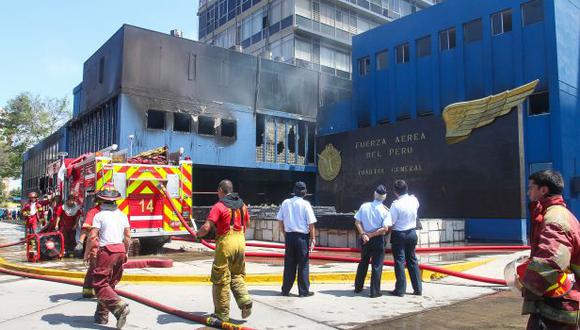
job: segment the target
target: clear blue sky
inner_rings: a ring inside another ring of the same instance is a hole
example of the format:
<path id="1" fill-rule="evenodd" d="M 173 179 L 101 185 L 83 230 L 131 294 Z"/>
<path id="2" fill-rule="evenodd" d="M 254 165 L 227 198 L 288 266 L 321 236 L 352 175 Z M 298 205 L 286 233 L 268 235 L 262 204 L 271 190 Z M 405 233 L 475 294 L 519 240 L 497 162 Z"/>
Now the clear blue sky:
<path id="1" fill-rule="evenodd" d="M 169 1 L 151 0 L 101 0 L 97 1 L 71 0 L 67 1 L 59 0 L 9 0 L 0 2 L 0 107 L 4 106 L 8 100 L 21 92 L 26 91 L 50 97 L 59 97 L 68 96 L 72 103 L 72 89 L 82 81 L 82 70 L 84 61 L 117 30 L 125 23 L 166 33 L 175 28 L 182 30 L 184 38 L 197 39 L 197 16 L 198 0 L 173 0 Z"/>

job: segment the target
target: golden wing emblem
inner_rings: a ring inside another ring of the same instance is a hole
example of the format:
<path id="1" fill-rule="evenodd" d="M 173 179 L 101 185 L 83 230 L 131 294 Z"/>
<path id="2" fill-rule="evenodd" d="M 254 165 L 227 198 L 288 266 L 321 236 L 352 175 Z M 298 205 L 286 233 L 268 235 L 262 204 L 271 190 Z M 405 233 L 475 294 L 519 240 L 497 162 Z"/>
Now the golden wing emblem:
<path id="1" fill-rule="evenodd" d="M 340 172 L 341 166 L 342 161 L 340 152 L 331 144 L 327 144 L 325 148 L 318 156 L 318 172 L 322 179 L 326 181 L 332 181 L 337 177 Z"/>
<path id="2" fill-rule="evenodd" d="M 454 103 L 447 106 L 443 111 L 442 116 L 446 126 L 446 143 L 451 144 L 460 142 L 468 138 L 474 129 L 491 124 L 497 118 L 506 115 L 515 107 L 521 104 L 535 89 L 540 80 L 535 80 L 529 83 L 511 90 L 507 90 L 501 93 L 489 96 L 484 98 L 471 101 Z"/>

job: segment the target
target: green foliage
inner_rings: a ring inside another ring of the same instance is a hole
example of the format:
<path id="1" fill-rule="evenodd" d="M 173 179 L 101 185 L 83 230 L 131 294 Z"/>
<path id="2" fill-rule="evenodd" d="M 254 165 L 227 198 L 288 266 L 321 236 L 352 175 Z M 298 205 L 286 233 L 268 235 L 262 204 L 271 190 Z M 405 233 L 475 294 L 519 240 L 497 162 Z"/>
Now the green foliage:
<path id="1" fill-rule="evenodd" d="M 4 109 L 0 110 L 0 154 L 4 155 L 0 159 L 0 178 L 13 177 L 20 177 L 23 153 L 31 147 L 53 133 L 71 117 L 71 110 L 70 103 L 67 97 L 59 98 L 42 98 L 38 95 L 34 95 L 30 93 L 22 93 L 8 101 Z"/>

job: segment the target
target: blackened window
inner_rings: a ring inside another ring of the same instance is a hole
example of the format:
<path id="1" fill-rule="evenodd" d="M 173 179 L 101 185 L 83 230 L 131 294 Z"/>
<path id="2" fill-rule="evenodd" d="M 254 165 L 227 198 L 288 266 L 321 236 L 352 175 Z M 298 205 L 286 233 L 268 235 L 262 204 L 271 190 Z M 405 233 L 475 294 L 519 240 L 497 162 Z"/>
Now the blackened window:
<path id="1" fill-rule="evenodd" d="M 179 132 L 190 132 L 191 130 L 191 117 L 189 114 L 179 113 L 174 113 L 173 116 L 174 121 L 173 126 L 173 130 Z"/>
<path id="2" fill-rule="evenodd" d="M 464 39 L 465 43 L 468 43 L 477 41 L 482 40 L 482 21 L 481 19 L 477 19 L 470 22 L 464 24 Z"/>
<path id="3" fill-rule="evenodd" d="M 221 136 L 226 137 L 235 137 L 236 135 L 236 120 L 232 119 L 222 119 L 221 122 Z"/>
<path id="4" fill-rule="evenodd" d="M 388 51 L 386 50 L 384 51 L 382 51 L 376 54 L 376 62 L 377 70 L 382 70 L 387 69 L 388 65 Z"/>
<path id="5" fill-rule="evenodd" d="M 496 13 L 491 16 L 492 30 L 492 35 L 499 35 L 508 32 L 512 31 L 512 10 L 508 9 L 501 12 Z"/>
<path id="6" fill-rule="evenodd" d="M 421 38 L 416 41 L 417 52 L 417 56 L 420 57 L 430 56 L 431 54 L 431 39 L 430 35 L 425 37 Z"/>
<path id="7" fill-rule="evenodd" d="M 527 26 L 538 22 L 543 21 L 544 17 L 543 6 L 543 0 L 533 0 L 526 3 L 522 4 L 522 8 L 523 26 Z"/>
<path id="8" fill-rule="evenodd" d="M 549 105 L 549 93 L 546 91 L 540 91 L 542 92 L 535 93 L 529 96 L 528 101 L 528 113 L 530 116 L 535 115 L 545 114 L 550 112 Z"/>
<path id="9" fill-rule="evenodd" d="M 406 43 L 396 47 L 396 60 L 397 64 L 408 63 L 410 59 L 409 49 L 409 45 L 410 44 Z"/>
<path id="10" fill-rule="evenodd" d="M 198 127 L 197 132 L 198 134 L 207 135 L 214 135 L 215 133 L 215 120 L 213 117 L 203 116 L 199 115 L 201 116 L 198 116 Z"/>
<path id="11" fill-rule="evenodd" d="M 369 73 L 370 69 L 370 57 L 365 57 L 358 60 L 359 68 L 359 75 L 361 76 L 365 76 Z"/>
<path id="12" fill-rule="evenodd" d="M 456 46 L 456 32 L 455 28 L 451 28 L 440 32 L 440 48 L 441 50 L 445 50 L 454 49 Z"/>
<path id="13" fill-rule="evenodd" d="M 152 129 L 165 129 L 166 126 L 165 121 L 165 113 L 164 111 L 152 110 L 148 110 L 147 115 L 147 128 Z"/>

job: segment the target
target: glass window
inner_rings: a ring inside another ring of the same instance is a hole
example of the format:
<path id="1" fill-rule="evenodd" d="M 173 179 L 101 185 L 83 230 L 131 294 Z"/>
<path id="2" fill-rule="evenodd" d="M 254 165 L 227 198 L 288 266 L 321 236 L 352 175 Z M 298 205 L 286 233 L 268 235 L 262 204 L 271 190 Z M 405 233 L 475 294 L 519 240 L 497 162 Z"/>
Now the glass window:
<path id="1" fill-rule="evenodd" d="M 452 49 L 456 47 L 456 32 L 455 28 L 451 28 L 440 32 L 440 49 L 443 50 L 447 50 Z"/>
<path id="2" fill-rule="evenodd" d="M 165 113 L 164 111 L 152 110 L 148 110 L 147 113 L 147 128 L 152 129 L 165 129 L 166 125 L 165 124 Z"/>
<path id="3" fill-rule="evenodd" d="M 367 31 L 370 29 L 370 25 L 368 21 L 362 18 L 358 17 L 356 23 L 357 21 L 357 33 L 362 33 Z"/>
<path id="4" fill-rule="evenodd" d="M 388 50 L 384 50 L 376 54 L 376 64 L 377 70 L 382 70 L 387 69 L 388 65 Z"/>
<path id="5" fill-rule="evenodd" d="M 410 44 L 406 43 L 396 47 L 396 60 L 397 64 L 408 63 L 410 59 L 409 49 L 409 45 Z"/>
<path id="6" fill-rule="evenodd" d="M 272 53 L 272 58 L 276 61 L 280 61 L 282 56 L 281 43 L 280 39 L 276 41 L 272 42 L 270 46 L 270 49 Z"/>
<path id="7" fill-rule="evenodd" d="M 482 40 L 482 21 L 481 19 L 477 19 L 470 22 L 464 24 L 464 39 L 465 43 L 467 43 Z"/>
<path id="8" fill-rule="evenodd" d="M 220 124 L 221 132 L 221 136 L 224 137 L 236 137 L 236 120 L 232 119 L 221 119 L 221 126 Z"/>
<path id="9" fill-rule="evenodd" d="M 293 1 L 291 0 L 282 0 L 282 19 L 292 15 L 294 10 L 293 9 Z"/>
<path id="10" fill-rule="evenodd" d="M 430 56 L 431 54 L 431 39 L 430 35 L 425 37 L 421 38 L 416 41 L 417 52 L 417 56 L 420 57 Z"/>
<path id="11" fill-rule="evenodd" d="M 367 76 L 370 70 L 370 57 L 365 57 L 358 60 L 359 71 L 359 75 L 362 76 Z"/>
<path id="12" fill-rule="evenodd" d="M 280 1 L 276 1 L 271 5 L 270 14 L 271 25 L 277 23 L 281 20 L 281 5 Z"/>
<path id="13" fill-rule="evenodd" d="M 350 56 L 347 54 L 337 51 L 335 53 L 335 59 L 336 69 L 339 70 L 346 72 L 350 72 Z"/>
<path id="14" fill-rule="evenodd" d="M 522 8 L 523 26 L 527 26 L 538 22 L 543 21 L 544 17 L 543 8 L 543 0 L 533 0 L 526 3 L 522 4 Z"/>
<path id="15" fill-rule="evenodd" d="M 262 19 L 263 17 L 262 10 L 259 10 L 253 14 L 252 17 L 252 36 L 261 32 L 263 24 Z"/>
<path id="16" fill-rule="evenodd" d="M 248 16 L 250 17 L 246 17 L 242 22 L 242 40 L 245 40 L 251 37 L 252 35 L 252 16 Z"/>
<path id="17" fill-rule="evenodd" d="M 310 42 L 298 39 L 296 39 L 296 58 L 299 59 L 305 60 L 311 62 L 312 60 L 311 56 L 312 54 L 312 46 Z"/>
<path id="18" fill-rule="evenodd" d="M 292 35 L 285 37 L 282 41 L 282 59 L 284 62 L 288 62 L 292 60 L 293 59 L 294 51 L 294 41 L 292 37 Z"/>
<path id="19" fill-rule="evenodd" d="M 509 9 L 504 11 L 496 13 L 491 16 L 492 30 L 492 35 L 499 35 L 508 32 L 512 31 L 512 11 L 513 10 Z"/>
<path id="20" fill-rule="evenodd" d="M 334 26 L 334 13 L 335 11 L 334 6 L 328 4 L 324 2 L 321 2 L 320 7 L 320 22 L 331 26 Z"/>
<path id="21" fill-rule="evenodd" d="M 545 114 L 550 112 L 549 103 L 549 93 L 546 91 L 540 91 L 529 96 L 528 101 L 528 115 L 532 116 L 535 115 Z"/>
<path id="22" fill-rule="evenodd" d="M 327 67 L 332 68 L 334 68 L 334 50 L 331 49 L 323 46 L 321 46 L 320 49 L 320 64 Z"/>
<path id="23" fill-rule="evenodd" d="M 299 15 L 309 18 L 311 18 L 310 0 L 296 0 L 296 14 Z"/>

